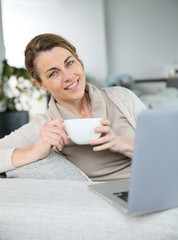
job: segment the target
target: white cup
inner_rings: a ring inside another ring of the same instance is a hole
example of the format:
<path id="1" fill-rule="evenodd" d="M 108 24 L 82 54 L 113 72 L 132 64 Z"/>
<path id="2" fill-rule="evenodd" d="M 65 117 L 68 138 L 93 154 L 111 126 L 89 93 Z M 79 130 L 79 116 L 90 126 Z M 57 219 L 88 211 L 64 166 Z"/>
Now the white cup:
<path id="1" fill-rule="evenodd" d="M 102 126 L 100 122 L 102 118 L 86 118 L 84 119 L 72 119 L 64 120 L 64 124 L 65 130 L 71 140 L 77 144 L 81 145 L 88 144 L 90 139 L 94 139 L 100 137 L 101 134 L 94 131 L 94 128 L 98 126 Z"/>

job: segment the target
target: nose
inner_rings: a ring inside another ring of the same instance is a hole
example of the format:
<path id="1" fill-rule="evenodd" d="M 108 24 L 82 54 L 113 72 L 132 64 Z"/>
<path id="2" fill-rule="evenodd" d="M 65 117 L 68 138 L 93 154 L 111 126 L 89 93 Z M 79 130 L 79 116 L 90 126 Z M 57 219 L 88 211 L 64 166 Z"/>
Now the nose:
<path id="1" fill-rule="evenodd" d="M 73 81 L 73 76 L 74 76 L 72 72 L 68 69 L 65 69 L 63 72 L 63 81 L 68 82 Z"/>

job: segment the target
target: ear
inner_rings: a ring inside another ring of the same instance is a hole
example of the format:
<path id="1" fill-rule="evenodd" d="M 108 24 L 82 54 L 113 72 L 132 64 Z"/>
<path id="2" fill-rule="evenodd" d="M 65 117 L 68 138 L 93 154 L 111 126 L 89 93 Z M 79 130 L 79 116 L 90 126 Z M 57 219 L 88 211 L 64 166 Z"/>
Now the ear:
<path id="1" fill-rule="evenodd" d="M 43 82 L 40 82 L 35 79 L 33 79 L 34 84 L 42 90 L 46 92 L 47 92 L 47 90 L 44 85 Z"/>

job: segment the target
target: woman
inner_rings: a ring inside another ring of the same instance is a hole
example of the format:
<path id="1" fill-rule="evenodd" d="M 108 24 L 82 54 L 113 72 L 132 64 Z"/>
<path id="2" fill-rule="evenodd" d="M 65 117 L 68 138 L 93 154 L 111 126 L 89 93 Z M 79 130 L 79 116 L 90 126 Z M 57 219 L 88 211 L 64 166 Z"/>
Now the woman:
<path id="1" fill-rule="evenodd" d="M 94 181 L 112 180 L 129 176 L 130 168 L 130 161 L 133 151 L 133 145 L 135 122 L 138 113 L 145 108 L 141 102 L 133 93 L 126 89 L 122 88 L 117 88 L 101 90 L 90 84 L 86 84 L 85 79 L 84 67 L 82 62 L 78 57 L 75 47 L 62 37 L 54 34 L 42 34 L 31 40 L 28 44 L 25 51 L 25 64 L 27 69 L 35 84 L 43 90 L 50 93 L 52 97 L 46 114 L 38 116 L 31 122 L 15 132 L 1 140 L 0 145 L 0 167 L 1 171 L 8 171 L 37 161 L 46 157 L 53 148 L 72 162 L 90 177 Z M 98 117 L 104 118 L 101 121 L 102 126 L 95 128 L 95 131 L 102 134 L 100 138 L 91 140 L 89 145 L 80 146 L 73 143 L 67 136 L 62 123 L 64 119 L 81 118 L 91 118 Z M 11 142 L 11 147 L 5 149 L 5 142 Z"/>

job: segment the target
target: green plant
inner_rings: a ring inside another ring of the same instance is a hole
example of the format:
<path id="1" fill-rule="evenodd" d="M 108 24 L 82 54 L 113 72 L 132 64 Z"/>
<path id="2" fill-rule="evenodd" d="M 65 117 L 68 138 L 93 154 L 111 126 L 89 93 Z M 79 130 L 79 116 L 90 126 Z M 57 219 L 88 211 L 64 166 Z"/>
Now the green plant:
<path id="1" fill-rule="evenodd" d="M 30 78 L 26 69 L 24 68 L 19 68 L 12 66 L 9 65 L 7 60 L 5 58 L 2 63 L 2 69 L 0 77 L 0 111 L 14 111 L 29 110 L 30 106 L 31 99 L 35 97 L 39 100 L 43 99 L 44 94 L 33 82 L 31 78 Z"/>

